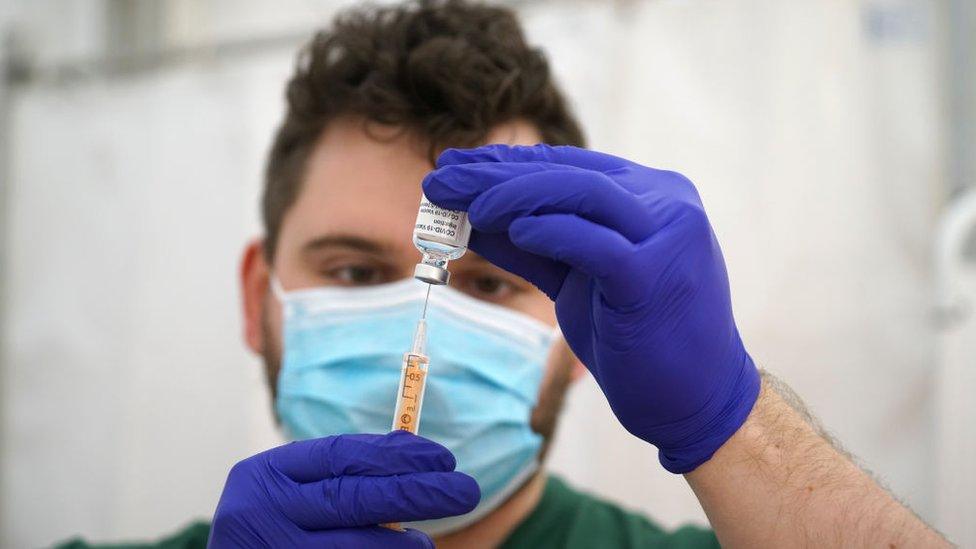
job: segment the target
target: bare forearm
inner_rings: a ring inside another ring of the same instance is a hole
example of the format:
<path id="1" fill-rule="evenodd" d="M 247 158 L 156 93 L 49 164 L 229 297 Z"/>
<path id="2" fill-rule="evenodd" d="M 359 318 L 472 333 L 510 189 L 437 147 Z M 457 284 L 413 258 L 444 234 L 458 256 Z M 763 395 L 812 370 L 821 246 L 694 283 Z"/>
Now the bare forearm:
<path id="1" fill-rule="evenodd" d="M 914 547 L 949 546 L 946 541 L 888 493 L 821 434 L 804 413 L 792 406 L 764 379 L 760 396 L 746 423 L 716 453 L 712 459 L 685 476 L 701 503 L 724 547 L 782 546 L 843 546 Z"/>

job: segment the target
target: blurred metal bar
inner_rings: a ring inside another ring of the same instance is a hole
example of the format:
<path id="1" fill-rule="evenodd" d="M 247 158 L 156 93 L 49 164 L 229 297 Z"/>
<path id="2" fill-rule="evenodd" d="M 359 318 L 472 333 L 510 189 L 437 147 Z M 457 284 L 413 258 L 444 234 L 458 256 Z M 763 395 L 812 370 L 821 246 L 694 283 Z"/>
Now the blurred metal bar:
<path id="1" fill-rule="evenodd" d="M 183 65 L 241 58 L 281 49 L 295 49 L 305 42 L 318 27 L 313 26 L 288 30 L 273 34 L 242 39 L 191 45 L 168 45 L 165 35 L 166 0 L 148 0 L 137 2 L 129 0 L 109 0 L 106 5 L 107 43 L 111 46 L 109 54 L 102 56 L 68 60 L 42 65 L 34 63 L 26 51 L 21 55 L 12 55 L 4 73 L 8 86 L 15 88 L 39 85 L 44 86 L 66 86 L 87 81 L 123 78 Z M 557 0 L 496 0 L 496 4 L 504 5 L 517 10 Z M 615 0 L 626 5 L 633 0 Z M 22 52 L 21 48 L 15 46 L 11 51 Z M 590 2 L 598 0 L 575 0 L 579 2 Z"/>
<path id="2" fill-rule="evenodd" d="M 245 57 L 279 49 L 294 49 L 310 37 L 310 30 L 302 30 L 269 36 L 201 45 L 168 48 L 152 52 L 130 53 L 87 59 L 81 59 L 43 66 L 33 65 L 18 58 L 7 72 L 7 82 L 12 87 L 22 87 L 35 85 L 62 86 L 93 80 L 108 80 L 136 75 L 188 64 Z"/>
<path id="3" fill-rule="evenodd" d="M 120 64 L 147 56 L 151 56 L 167 48 L 165 29 L 168 22 L 166 0 L 143 0 L 136 2 L 128 0 L 107 0 L 105 6 L 105 42 L 104 46 L 106 51 L 124 51 L 130 55 L 115 60 Z"/>
<path id="4" fill-rule="evenodd" d="M 10 88 L 0 79 L 0 394 L 5 394 L 4 379 L 6 350 L 8 298 L 8 272 L 9 258 L 8 243 L 11 221 L 9 202 L 9 192 L 10 178 L 12 171 L 9 164 L 11 147 L 10 138 Z M 0 75 L 7 74 L 11 43 L 9 39 L 10 33 L 7 29 L 0 27 Z M 3 430 L 6 425 L 2 407 L 0 410 L 0 440 L 8 440 Z M 5 508 L 6 498 L 0 498 L 0 517 L 7 517 Z M 4 475 L 0 475 L 0 493 L 7 493 L 3 484 Z M 0 518 L 0 530 L 3 526 L 3 519 Z"/>
<path id="5" fill-rule="evenodd" d="M 942 216 L 936 233 L 935 256 L 935 271 L 938 288 L 937 304 L 939 313 L 940 328 L 947 329 L 956 326 L 974 313 L 974 304 L 968 301 L 953 285 L 953 277 L 960 265 L 972 261 L 967 252 L 967 246 L 976 234 L 976 187 L 962 193 L 952 201 Z"/>
<path id="6" fill-rule="evenodd" d="M 950 196 L 960 194 L 968 187 L 976 187 L 976 53 L 976 3 L 971 0 L 948 0 L 949 49 L 948 54 L 949 102 L 948 171 Z"/>

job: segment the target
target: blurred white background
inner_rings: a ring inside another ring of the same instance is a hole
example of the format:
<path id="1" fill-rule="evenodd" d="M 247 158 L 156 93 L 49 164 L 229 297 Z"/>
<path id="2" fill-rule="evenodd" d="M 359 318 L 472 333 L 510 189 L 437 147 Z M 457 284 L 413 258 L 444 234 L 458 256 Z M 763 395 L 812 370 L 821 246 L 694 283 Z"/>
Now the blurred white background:
<path id="1" fill-rule="evenodd" d="M 235 461 L 278 443 L 260 364 L 241 344 L 236 267 L 244 242 L 259 233 L 258 203 L 265 152 L 283 109 L 282 90 L 300 43 L 347 1 L 25 0 L 0 5 L 1 70 L 0 102 L 0 547 L 39 546 L 80 534 L 91 540 L 151 539 L 212 513 L 227 471 Z M 976 185 L 976 62 L 973 58 L 976 8 L 971 0 L 621 0 L 616 2 L 532 0 L 515 2 L 534 42 L 544 47 L 589 133 L 591 147 L 685 173 L 698 184 L 727 256 L 740 328 L 756 361 L 790 383 L 838 438 L 915 510 L 963 545 L 975 545 L 976 407 L 968 398 L 976 387 L 976 229 L 963 204 L 967 186 Z M 705 519 L 684 481 L 661 470 L 653 449 L 627 435 L 614 420 L 595 385 L 587 379 L 573 390 L 551 466 L 575 484 L 643 511 L 667 526 Z"/>

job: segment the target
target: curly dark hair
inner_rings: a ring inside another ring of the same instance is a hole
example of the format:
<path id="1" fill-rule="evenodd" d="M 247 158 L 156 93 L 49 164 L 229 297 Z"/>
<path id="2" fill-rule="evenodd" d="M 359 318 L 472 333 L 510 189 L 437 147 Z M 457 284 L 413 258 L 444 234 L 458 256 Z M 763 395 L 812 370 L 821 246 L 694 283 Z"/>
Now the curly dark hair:
<path id="1" fill-rule="evenodd" d="M 317 32 L 298 56 L 295 72 L 286 88 L 287 112 L 272 145 L 266 169 L 262 211 L 266 235 L 265 252 L 269 262 L 273 261 L 281 221 L 301 190 L 306 161 L 327 123 L 341 116 L 359 117 L 367 126 L 370 122 L 399 127 L 424 139 L 432 162 L 438 150 L 454 146 L 473 146 L 483 142 L 492 127 L 521 118 L 535 125 L 545 143 L 584 146 L 584 135 L 552 77 L 544 53 L 528 45 L 514 13 L 509 9 L 457 0 L 413 0 L 395 6 L 354 8 L 337 15 L 330 28 Z"/>

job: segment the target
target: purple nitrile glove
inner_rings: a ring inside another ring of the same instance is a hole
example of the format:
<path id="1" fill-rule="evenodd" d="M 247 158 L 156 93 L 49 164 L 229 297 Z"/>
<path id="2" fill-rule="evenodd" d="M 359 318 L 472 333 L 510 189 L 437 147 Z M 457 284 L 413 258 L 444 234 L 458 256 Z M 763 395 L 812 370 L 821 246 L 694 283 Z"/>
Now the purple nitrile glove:
<path id="1" fill-rule="evenodd" d="M 449 149 L 440 155 L 436 168 L 423 180 L 424 195 L 440 207 L 467 211 L 473 230 L 469 248 L 493 263 L 532 282 L 555 301 L 558 322 L 569 345 L 594 376 L 620 422 L 629 432 L 658 447 L 663 467 L 675 473 L 689 472 L 705 461 L 743 424 L 759 394 L 759 375 L 740 338 L 732 315 L 729 284 L 722 255 L 695 187 L 681 174 L 649 168 L 614 156 L 574 147 L 490 145 L 474 149 Z"/>
<path id="2" fill-rule="evenodd" d="M 383 435 L 363 434 L 334 436 L 290 443 L 255 455 L 236 464 L 230 472 L 215 514 L 209 540 L 208 547 L 281 547 L 434 548 L 428 535 L 416 530 L 396 531 L 377 525 L 385 523 L 439 518 L 470 512 L 480 500 L 480 491 L 474 479 L 454 469 L 456 462 L 452 454 L 441 445 L 403 430 Z"/>

